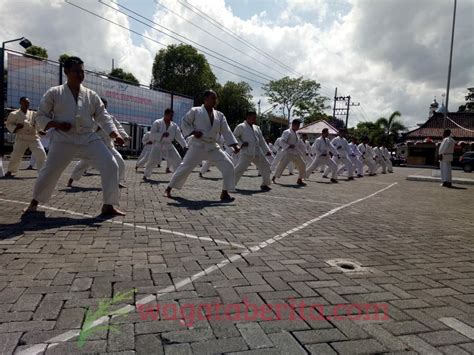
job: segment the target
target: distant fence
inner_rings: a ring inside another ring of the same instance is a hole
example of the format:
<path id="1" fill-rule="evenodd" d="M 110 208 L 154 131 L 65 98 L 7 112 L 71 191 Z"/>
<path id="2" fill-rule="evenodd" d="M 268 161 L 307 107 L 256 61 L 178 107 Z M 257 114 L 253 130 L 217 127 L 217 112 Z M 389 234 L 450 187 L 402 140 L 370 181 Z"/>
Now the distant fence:
<path id="1" fill-rule="evenodd" d="M 181 123 L 182 118 L 193 105 L 193 98 L 175 94 L 171 92 L 152 90 L 146 87 L 134 85 L 123 81 L 110 79 L 104 74 L 86 70 L 84 85 L 93 90 L 108 101 L 108 111 L 122 123 L 132 138 L 132 142 L 124 149 L 134 154 L 141 149 L 141 137 L 154 120 L 161 118 L 166 108 L 171 108 L 175 111 L 174 120 L 177 124 Z M 54 61 L 28 57 L 18 53 L 9 51 L 7 57 L 7 66 L 8 74 L 7 78 L 6 107 L 15 108 L 19 106 L 19 98 L 23 96 L 29 97 L 31 102 L 31 109 L 36 110 L 43 95 L 50 87 L 60 85 L 64 83 L 62 64 Z"/>

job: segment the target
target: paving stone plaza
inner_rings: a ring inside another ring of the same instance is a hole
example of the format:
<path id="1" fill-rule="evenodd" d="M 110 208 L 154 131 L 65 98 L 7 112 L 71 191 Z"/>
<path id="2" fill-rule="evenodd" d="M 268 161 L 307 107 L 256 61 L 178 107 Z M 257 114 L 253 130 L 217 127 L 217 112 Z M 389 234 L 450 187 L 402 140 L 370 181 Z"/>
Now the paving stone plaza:
<path id="1" fill-rule="evenodd" d="M 66 187 L 71 167 L 63 174 L 51 201 L 36 213 L 22 217 L 22 210 L 31 198 L 36 171 L 21 170 L 16 179 L 0 179 L 0 354 L 39 354 L 92 353 L 139 354 L 344 354 L 367 353 L 474 354 L 474 194 L 472 185 L 461 189 L 445 189 L 434 183 L 405 180 L 408 175 L 432 173 L 429 169 L 395 168 L 395 173 L 347 181 L 341 176 L 339 184 L 331 184 L 318 173 L 313 174 L 306 187 L 296 187 L 296 176 L 284 175 L 270 192 L 261 193 L 256 169 L 249 170 L 240 181 L 235 202 L 223 204 L 218 200 L 222 182 L 215 168 L 202 179 L 194 171 L 183 190 L 173 190 L 175 198 L 171 200 L 162 195 L 171 176 L 159 168 L 148 184 L 135 171 L 133 161 L 127 161 L 127 189 L 122 189 L 120 208 L 127 212 L 126 217 L 106 220 L 97 218 L 102 202 L 99 175 L 84 176 L 72 190 Z"/>

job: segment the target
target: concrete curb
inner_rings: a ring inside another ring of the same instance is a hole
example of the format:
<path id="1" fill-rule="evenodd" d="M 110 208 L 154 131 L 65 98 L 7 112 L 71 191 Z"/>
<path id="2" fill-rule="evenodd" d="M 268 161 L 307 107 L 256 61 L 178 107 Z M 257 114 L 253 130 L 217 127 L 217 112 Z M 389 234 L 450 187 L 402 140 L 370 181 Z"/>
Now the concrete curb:
<path id="1" fill-rule="evenodd" d="M 408 176 L 407 176 L 406 180 L 412 181 L 416 181 L 433 182 L 441 183 L 441 179 L 437 177 L 426 176 L 420 175 L 410 175 Z M 474 179 L 458 178 L 453 178 L 452 181 L 453 184 L 466 185 L 474 185 Z"/>

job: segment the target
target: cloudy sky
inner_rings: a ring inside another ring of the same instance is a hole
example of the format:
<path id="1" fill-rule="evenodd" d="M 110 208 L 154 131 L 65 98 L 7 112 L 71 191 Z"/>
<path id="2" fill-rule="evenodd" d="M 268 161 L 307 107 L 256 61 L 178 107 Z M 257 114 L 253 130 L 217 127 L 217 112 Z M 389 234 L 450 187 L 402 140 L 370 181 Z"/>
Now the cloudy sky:
<path id="1" fill-rule="evenodd" d="M 84 59 L 88 67 L 104 70 L 110 69 L 112 57 L 118 66 L 132 72 L 144 83 L 149 83 L 154 54 L 165 45 L 178 42 L 162 32 L 170 34 L 165 28 L 172 30 L 175 38 L 196 43 L 200 49 L 209 53 L 208 58 L 220 82 L 245 80 L 252 84 L 254 97 L 258 100 L 262 96 L 261 83 L 287 75 L 314 79 L 322 84 L 322 95 L 332 97 L 336 86 L 340 95 L 351 95 L 353 101 L 360 102 L 361 107 L 353 107 L 349 125 L 388 115 L 396 109 L 402 112 L 404 121 L 410 128 L 426 120 L 428 107 L 434 96 L 441 102 L 446 86 L 453 4 L 453 0 L 113 0 L 133 11 L 141 23 L 117 11 L 125 9 L 108 0 L 101 0 L 110 6 L 91 0 L 68 0 L 115 23 L 107 22 L 60 0 L 0 0 L 0 39 L 6 40 L 20 36 L 28 37 L 33 43 L 47 48 L 51 59 L 55 59 L 62 53 L 76 54 Z M 474 87 L 474 0 L 458 0 L 450 105 L 452 111 L 463 103 L 466 87 Z M 185 7 L 186 1 L 261 51 L 257 51 L 208 23 L 200 12 L 196 13 Z M 9 48 L 20 50 L 17 44 L 8 44 Z M 269 106 L 262 97 L 262 110 Z"/>

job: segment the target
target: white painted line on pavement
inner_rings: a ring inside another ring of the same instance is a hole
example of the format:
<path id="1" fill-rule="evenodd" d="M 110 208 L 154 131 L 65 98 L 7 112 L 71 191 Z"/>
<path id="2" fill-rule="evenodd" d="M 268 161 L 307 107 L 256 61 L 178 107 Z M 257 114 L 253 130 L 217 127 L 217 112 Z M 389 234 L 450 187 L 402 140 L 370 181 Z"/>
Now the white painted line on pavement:
<path id="1" fill-rule="evenodd" d="M 233 262 L 241 260 L 250 254 L 257 252 L 269 245 L 301 230 L 309 226 L 346 208 L 375 196 L 389 189 L 399 183 L 395 182 L 390 185 L 364 197 L 358 199 L 335 208 L 292 229 L 268 239 L 249 249 L 240 254 L 235 255 L 207 268 L 204 270 L 180 281 L 174 285 L 157 291 L 157 295 L 149 295 L 137 301 L 136 305 L 149 303 L 154 301 L 168 293 L 176 291 L 180 288 L 185 286 L 202 277 L 211 273 L 216 270 L 220 269 Z M 45 347 L 49 349 L 53 348 L 63 342 L 70 340 L 78 335 L 78 331 L 70 331 L 48 340 L 42 344 L 37 344 L 16 354 L 21 355 L 32 355 L 44 351 Z M 125 312 L 130 312 L 136 308 L 129 305 L 117 311 L 118 313 Z M 101 324 L 108 322 L 110 317 L 105 316 L 100 319 Z M 39 348 L 43 350 L 38 351 Z"/>
<path id="2" fill-rule="evenodd" d="M 247 249 L 244 245 L 236 243 L 226 241 L 218 239 L 214 239 L 209 237 L 201 237 L 187 233 L 183 233 L 165 229 L 139 225 L 132 223 L 115 220 L 102 219 L 98 218 L 98 220 L 108 223 L 126 226 L 129 227 L 149 231 L 156 231 L 161 233 L 170 234 L 177 236 L 203 241 L 217 243 L 215 244 L 225 245 L 238 248 Z M 94 216 L 70 210 L 57 208 L 52 207 L 43 205 L 39 205 L 40 208 L 57 212 L 61 212 L 77 216 L 88 218 L 95 218 Z M 25 202 L 19 201 L 0 198 L 0 201 L 19 204 L 28 206 L 30 204 Z"/>
<path id="3" fill-rule="evenodd" d="M 453 317 L 444 317 L 437 319 L 441 322 L 445 324 L 459 333 L 469 338 L 470 339 L 474 340 L 474 328 L 464 323 Z"/>

